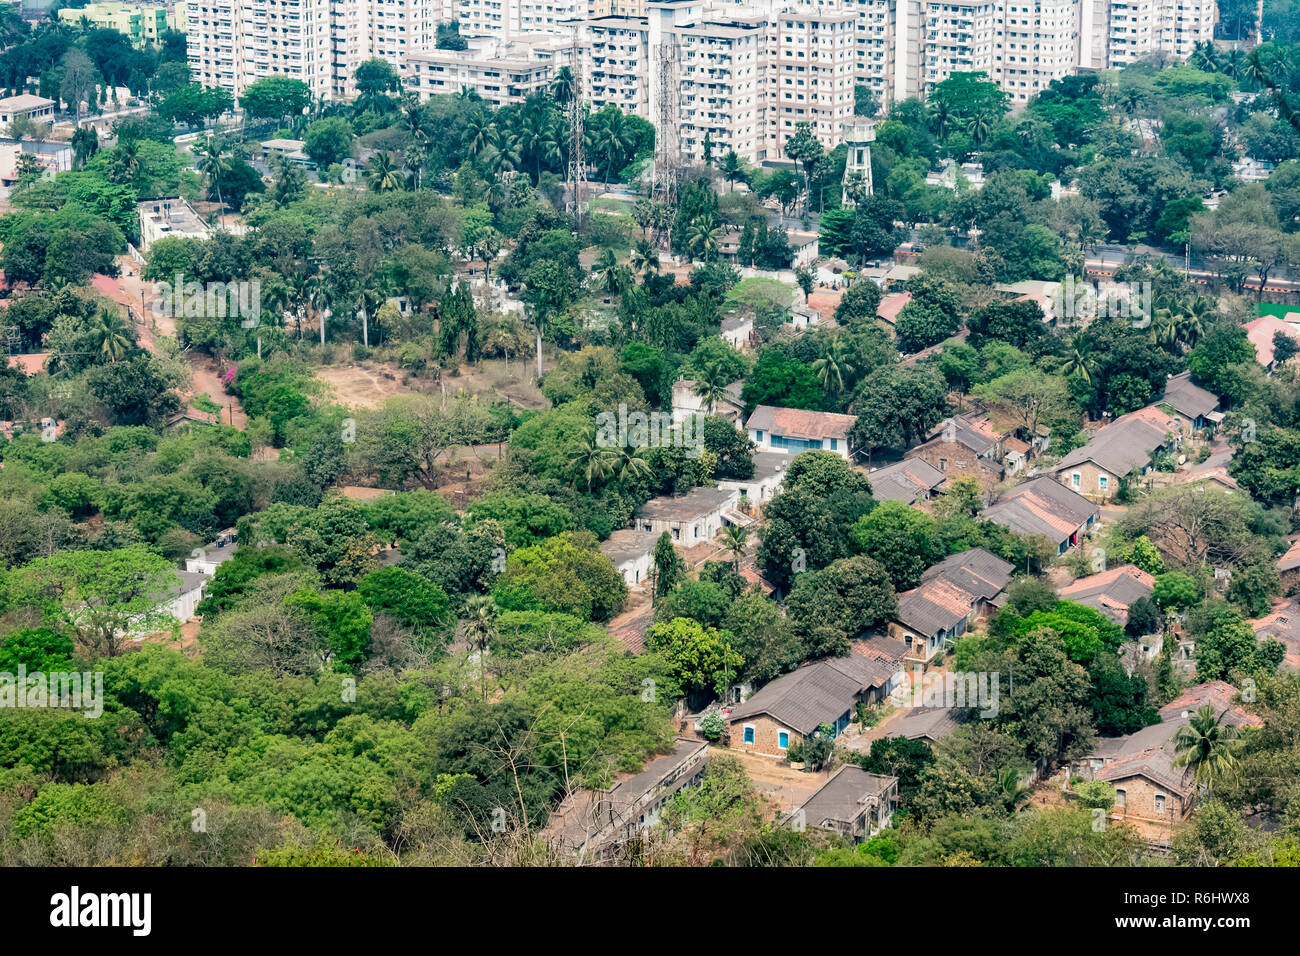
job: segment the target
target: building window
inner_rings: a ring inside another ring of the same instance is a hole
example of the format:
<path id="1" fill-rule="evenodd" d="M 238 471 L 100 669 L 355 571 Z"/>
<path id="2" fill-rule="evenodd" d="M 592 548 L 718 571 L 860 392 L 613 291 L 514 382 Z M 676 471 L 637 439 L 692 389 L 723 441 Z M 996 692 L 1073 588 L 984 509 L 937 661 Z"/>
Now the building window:
<path id="1" fill-rule="evenodd" d="M 830 450 L 834 451 L 838 450 L 838 440 L 835 438 L 830 438 Z"/>
<path id="2" fill-rule="evenodd" d="M 1158 794 L 1154 798 L 1154 808 L 1157 813 L 1161 813 L 1165 811 L 1166 797 Z"/>
<path id="3" fill-rule="evenodd" d="M 789 743 L 789 733 L 786 731 L 780 731 L 778 734 L 778 747 L 783 750 L 788 749 Z"/>
<path id="4" fill-rule="evenodd" d="M 1116 808 L 1124 808 L 1126 805 L 1126 791 L 1122 789 L 1116 789 L 1115 793 L 1116 801 Z"/>
<path id="5" fill-rule="evenodd" d="M 755 728 L 751 725 L 744 725 L 743 740 L 747 744 L 753 744 L 755 741 Z"/>
<path id="6" fill-rule="evenodd" d="M 1071 474 L 1071 487 L 1078 490 L 1081 486 L 1081 477 L 1080 473 L 1076 472 Z"/>
<path id="7" fill-rule="evenodd" d="M 1099 476 L 1098 481 L 1099 489 L 1104 492 L 1108 490 L 1108 476 Z"/>

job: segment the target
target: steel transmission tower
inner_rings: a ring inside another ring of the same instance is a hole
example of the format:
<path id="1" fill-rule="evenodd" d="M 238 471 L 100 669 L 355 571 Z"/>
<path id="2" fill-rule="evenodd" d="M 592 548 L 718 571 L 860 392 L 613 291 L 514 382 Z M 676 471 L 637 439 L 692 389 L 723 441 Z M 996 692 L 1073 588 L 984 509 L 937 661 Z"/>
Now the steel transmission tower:
<path id="1" fill-rule="evenodd" d="M 569 104 L 569 125 L 570 143 L 568 167 L 566 177 L 568 192 L 566 211 L 571 211 L 574 217 L 576 231 L 582 233 L 582 206 L 587 186 L 585 154 L 585 109 L 582 92 L 581 55 L 579 32 L 575 26 L 570 51 L 570 71 L 572 86 Z"/>
<path id="2" fill-rule="evenodd" d="M 670 35 L 661 42 L 659 49 L 657 113 L 656 118 L 656 145 L 655 190 L 658 199 L 664 204 L 670 222 L 675 213 L 678 171 L 680 166 L 679 126 L 680 122 L 680 94 L 677 65 L 678 49 L 674 37 Z M 667 231 L 669 247 L 671 248 L 671 225 Z"/>

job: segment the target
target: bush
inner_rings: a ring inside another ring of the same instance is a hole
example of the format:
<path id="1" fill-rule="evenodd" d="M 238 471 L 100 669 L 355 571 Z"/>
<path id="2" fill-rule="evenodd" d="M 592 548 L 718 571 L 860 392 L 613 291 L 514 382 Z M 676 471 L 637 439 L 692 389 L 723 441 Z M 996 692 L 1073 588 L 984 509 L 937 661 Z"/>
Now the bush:
<path id="1" fill-rule="evenodd" d="M 725 723 L 720 715 L 715 711 L 706 715 L 700 722 L 700 730 L 705 739 L 712 743 L 716 743 L 722 736 L 725 729 Z"/>

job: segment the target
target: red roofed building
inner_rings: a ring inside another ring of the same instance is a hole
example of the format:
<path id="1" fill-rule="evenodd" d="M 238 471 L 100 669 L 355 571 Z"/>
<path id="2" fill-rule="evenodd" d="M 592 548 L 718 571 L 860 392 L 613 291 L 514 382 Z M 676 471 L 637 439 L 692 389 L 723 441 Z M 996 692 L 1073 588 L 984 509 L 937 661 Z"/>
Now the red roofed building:
<path id="1" fill-rule="evenodd" d="M 809 450 L 827 450 L 849 459 L 849 433 L 855 422 L 855 416 L 850 415 L 758 405 L 745 423 L 748 434 L 760 451 L 790 452 L 796 454 Z"/>
<path id="2" fill-rule="evenodd" d="M 1300 345 L 1300 331 L 1294 326 L 1275 316 L 1263 316 L 1244 325 L 1249 340 L 1255 350 L 1257 359 L 1265 369 L 1271 369 L 1274 364 L 1274 337 L 1278 332 L 1295 339 Z"/>

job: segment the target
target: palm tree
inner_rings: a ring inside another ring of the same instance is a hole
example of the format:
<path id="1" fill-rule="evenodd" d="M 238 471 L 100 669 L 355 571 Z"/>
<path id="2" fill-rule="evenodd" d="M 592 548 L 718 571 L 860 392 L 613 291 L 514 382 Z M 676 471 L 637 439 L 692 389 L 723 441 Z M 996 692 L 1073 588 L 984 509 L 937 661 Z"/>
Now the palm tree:
<path id="1" fill-rule="evenodd" d="M 847 378 L 851 378 L 854 371 L 852 350 L 848 342 L 841 336 L 836 336 L 831 342 L 827 354 L 812 363 L 812 369 L 819 378 L 823 387 L 828 391 L 843 392 Z"/>
<path id="2" fill-rule="evenodd" d="M 615 162 L 623 160 L 632 149 L 632 139 L 621 113 L 613 112 L 607 115 L 593 135 L 593 149 L 604 160 L 604 185 L 608 189 Z"/>
<path id="3" fill-rule="evenodd" d="M 723 530 L 721 543 L 723 552 L 731 556 L 734 569 L 739 572 L 740 562 L 743 557 L 748 544 L 750 533 L 749 529 L 738 525 L 728 525 Z"/>
<path id="4" fill-rule="evenodd" d="M 629 278 L 626 267 L 619 263 L 615 254 L 611 249 L 604 249 L 597 259 L 592 270 L 596 288 L 606 295 L 611 297 L 620 295 L 625 287 Z"/>
<path id="5" fill-rule="evenodd" d="M 639 238 L 630 254 L 629 263 L 634 272 L 645 274 L 658 271 L 660 264 L 659 252 L 646 238 Z"/>
<path id="6" fill-rule="evenodd" d="M 714 364 L 702 370 L 697 376 L 693 389 L 694 393 L 704 401 L 710 414 L 714 414 L 718 403 L 730 397 L 727 387 L 729 383 L 720 365 Z"/>
<path id="7" fill-rule="evenodd" d="M 137 140 L 130 139 L 120 144 L 114 152 L 114 156 L 122 171 L 124 183 L 132 183 L 141 168 L 141 161 L 139 155 L 139 144 Z"/>
<path id="8" fill-rule="evenodd" d="M 294 311 L 299 340 L 302 338 L 303 319 L 310 316 L 313 306 L 317 300 L 320 289 L 319 280 L 305 270 L 291 273 L 288 278 L 288 297 Z"/>
<path id="9" fill-rule="evenodd" d="M 721 232 L 711 215 L 704 215 L 694 218 L 687 228 L 686 242 L 688 251 L 692 258 L 708 262 L 716 258 L 721 244 Z"/>
<path id="10" fill-rule="evenodd" d="M 608 457 L 609 473 L 621 481 L 626 481 L 650 476 L 653 470 L 644 456 L 647 449 L 643 447 L 631 451 L 624 446 L 613 450 Z"/>
<path id="11" fill-rule="evenodd" d="M 1189 64 L 1205 72 L 1217 72 L 1219 64 L 1218 55 L 1211 41 L 1199 41 L 1194 44 L 1194 48 L 1188 59 Z"/>
<path id="12" fill-rule="evenodd" d="M 94 331 L 97 345 L 96 349 L 103 358 L 111 363 L 118 361 L 126 356 L 134 345 L 129 326 L 115 310 L 105 308 L 101 310 Z"/>
<path id="13" fill-rule="evenodd" d="M 989 118 L 984 112 L 979 112 L 970 118 L 967 128 L 967 132 L 973 146 L 977 148 L 983 144 L 991 129 Z"/>
<path id="14" fill-rule="evenodd" d="M 1158 344 L 1172 344 L 1178 339 L 1178 320 L 1169 308 L 1160 308 L 1154 310 L 1151 332 L 1153 341 Z"/>
<path id="15" fill-rule="evenodd" d="M 471 157 L 477 157 L 486 147 L 496 145 L 499 140 L 499 135 L 496 125 L 486 113 L 475 112 L 467 119 L 465 127 L 465 146 Z"/>
<path id="16" fill-rule="evenodd" d="M 734 150 L 729 150 L 722 158 L 719 164 L 719 170 L 729 183 L 729 192 L 734 192 L 734 182 L 743 176 L 743 167 L 740 159 Z"/>
<path id="17" fill-rule="evenodd" d="M 589 493 L 595 485 L 604 480 L 610 472 L 609 450 L 589 440 L 583 442 L 578 446 L 574 460 L 575 477 L 584 479 Z"/>
<path id="18" fill-rule="evenodd" d="M 493 599 L 487 595 L 473 595 L 467 599 L 461 621 L 462 633 L 469 648 L 478 653 L 481 682 L 481 698 L 486 700 L 486 660 L 488 649 L 497 634 L 496 622 L 497 607 Z"/>
<path id="19" fill-rule="evenodd" d="M 1096 368 L 1096 360 L 1092 353 L 1091 342 L 1083 334 L 1075 334 L 1071 340 L 1069 352 L 1061 368 L 1061 373 L 1067 376 L 1074 374 L 1079 375 L 1085 383 L 1091 383 L 1091 377 Z"/>
<path id="20" fill-rule="evenodd" d="M 1215 783 L 1234 772 L 1237 766 L 1235 751 L 1240 744 L 1238 726 L 1223 723 L 1227 710 L 1217 716 L 1212 705 L 1206 704 L 1200 708 L 1187 724 L 1179 728 L 1174 737 L 1175 753 L 1174 767 L 1191 767 L 1195 781 L 1211 792 Z"/>
<path id="21" fill-rule="evenodd" d="M 1032 793 L 1030 788 L 1021 785 L 1019 775 L 1014 768 L 1004 768 L 998 772 L 996 777 L 999 795 L 1007 812 L 1014 812 L 1029 800 Z"/>
<path id="22" fill-rule="evenodd" d="M 1215 300 L 1202 296 L 1196 296 L 1187 308 L 1182 311 L 1178 318 L 1179 332 L 1179 339 L 1187 345 L 1194 345 L 1204 333 L 1205 329 L 1213 318 L 1217 310 Z"/>
<path id="23" fill-rule="evenodd" d="M 367 166 L 368 186 L 374 192 L 381 193 L 400 190 L 406 182 L 401 169 L 392 160 L 388 153 L 381 151 L 371 158 Z"/>
<path id="24" fill-rule="evenodd" d="M 220 209 L 219 220 L 223 225 L 224 205 L 221 192 L 221 177 L 231 169 L 231 163 L 226 159 L 222 145 L 216 139 L 209 139 L 206 143 L 198 148 L 197 166 L 200 172 L 208 177 L 210 184 L 210 188 L 215 190 Z"/>
<path id="25" fill-rule="evenodd" d="M 571 68 L 567 65 L 559 68 L 550 85 L 550 92 L 557 104 L 563 107 L 573 99 L 574 87 L 574 78 Z"/>

